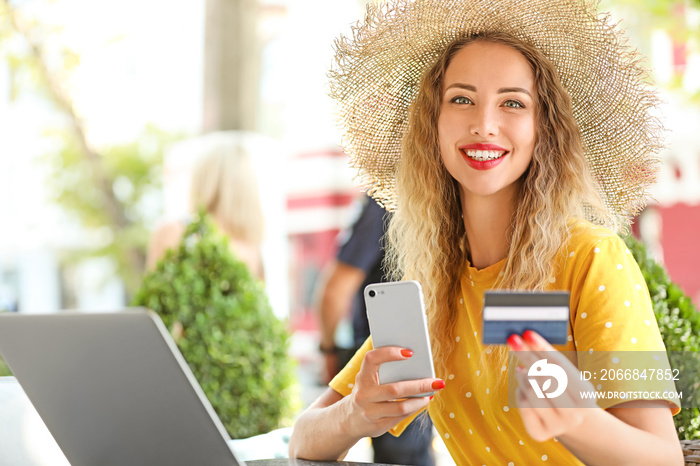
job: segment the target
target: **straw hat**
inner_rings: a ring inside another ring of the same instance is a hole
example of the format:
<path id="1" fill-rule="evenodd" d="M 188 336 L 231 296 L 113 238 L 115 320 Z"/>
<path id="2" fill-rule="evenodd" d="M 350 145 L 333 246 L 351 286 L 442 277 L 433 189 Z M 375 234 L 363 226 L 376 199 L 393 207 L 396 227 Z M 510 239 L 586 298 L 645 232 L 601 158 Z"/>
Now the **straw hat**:
<path id="1" fill-rule="evenodd" d="M 369 194 L 390 210 L 396 207 L 394 180 L 395 168 L 401 152 L 401 141 L 408 128 L 408 109 L 416 95 L 422 73 L 437 59 L 442 50 L 456 38 L 492 30 L 504 32 L 535 46 L 553 63 L 564 86 L 569 93 L 593 174 L 600 184 L 604 200 L 611 213 L 624 224 L 646 204 L 647 189 L 654 180 L 658 160 L 655 154 L 662 148 L 663 126 L 652 113 L 659 100 L 645 82 L 647 75 L 637 51 L 625 45 L 625 39 L 606 14 L 597 15 L 596 2 L 584 0 L 391 0 L 383 5 L 369 5 L 365 20 L 353 28 L 352 37 L 340 37 L 336 42 L 335 63 L 330 72 L 330 94 L 338 104 L 339 122 L 343 129 L 343 145 Z"/>

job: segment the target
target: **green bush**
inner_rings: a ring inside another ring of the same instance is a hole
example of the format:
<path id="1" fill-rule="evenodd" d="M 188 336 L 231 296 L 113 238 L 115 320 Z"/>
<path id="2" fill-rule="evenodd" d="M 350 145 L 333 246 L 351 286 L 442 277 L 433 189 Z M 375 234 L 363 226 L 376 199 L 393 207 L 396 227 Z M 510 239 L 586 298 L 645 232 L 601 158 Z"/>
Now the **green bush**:
<path id="1" fill-rule="evenodd" d="M 652 301 L 656 319 L 669 356 L 671 367 L 678 368 L 682 379 L 677 384 L 676 389 L 683 392 L 685 398 L 681 400 L 682 405 L 691 407 L 682 409 L 674 418 L 680 439 L 689 439 L 700 438 L 700 390 L 698 390 L 698 355 L 700 351 L 700 316 L 690 299 L 670 278 L 663 267 L 652 259 L 644 245 L 629 235 L 625 241 L 640 267 L 648 287 Z"/>
<path id="2" fill-rule="evenodd" d="M 232 438 L 244 438 L 263 433 L 291 423 L 298 403 L 297 388 L 293 361 L 288 354 L 289 334 L 284 323 L 275 316 L 268 302 L 262 283 L 252 277 L 245 265 L 234 256 L 229 248 L 227 239 L 205 215 L 201 215 L 188 226 L 181 243 L 177 249 L 170 250 L 151 273 L 147 274 L 134 299 L 134 305 L 144 306 L 158 313 L 172 334 L 180 350 Z"/>
<path id="3" fill-rule="evenodd" d="M 7 376 L 12 375 L 11 371 L 9 369 L 1 356 L 0 357 L 0 376 Z"/>
<path id="4" fill-rule="evenodd" d="M 2 355 L 0 355 L 0 377 L 3 376 L 10 376 L 13 374 L 12 373 L 2 357 Z M 0 310 L 0 312 L 7 312 L 9 311 Z"/>

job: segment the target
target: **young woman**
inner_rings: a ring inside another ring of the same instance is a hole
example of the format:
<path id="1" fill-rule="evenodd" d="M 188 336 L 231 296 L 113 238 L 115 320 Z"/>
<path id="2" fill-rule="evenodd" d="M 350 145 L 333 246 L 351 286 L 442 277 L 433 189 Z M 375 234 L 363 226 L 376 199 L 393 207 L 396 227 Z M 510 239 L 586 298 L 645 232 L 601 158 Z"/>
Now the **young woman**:
<path id="1" fill-rule="evenodd" d="M 200 137 L 200 151 L 191 176 L 189 212 L 193 215 L 204 208 L 220 228 L 228 235 L 231 248 L 239 259 L 246 264 L 252 276 L 264 281 L 264 270 L 261 252 L 261 246 L 264 230 L 263 210 L 261 206 L 257 178 L 250 157 L 239 135 L 233 133 L 217 132 Z M 152 270 L 168 249 L 175 247 L 179 244 L 185 231 L 187 218 L 161 223 L 152 234 L 147 257 L 147 267 Z"/>
<path id="2" fill-rule="evenodd" d="M 615 231 L 632 208 L 614 194 L 633 193 L 645 179 L 649 158 L 631 156 L 629 147 L 637 145 L 644 157 L 655 148 L 653 119 L 640 117 L 654 100 L 639 86 L 628 86 L 634 59 L 623 63 L 586 49 L 621 51 L 586 4 L 573 1 L 431 1 L 402 2 L 372 11 L 350 43 L 339 42 L 340 70 L 334 75 L 336 96 L 345 107 L 346 147 L 370 182 L 369 192 L 395 210 L 389 233 L 389 251 L 396 277 L 419 280 L 423 285 L 438 378 L 379 385 L 376 374 L 381 363 L 411 358 L 411 350 L 397 347 L 372 348 L 369 339 L 327 390 L 296 422 L 290 446 L 291 456 L 308 459 L 339 459 L 359 438 L 390 432 L 398 434 L 417 413 L 427 410 L 456 464 L 655 464 L 682 464 L 683 459 L 671 415 L 679 410 L 671 396 L 626 401 L 581 399 L 579 392 L 596 390 L 560 351 L 602 352 L 664 349 L 640 271 Z M 533 331 L 509 337 L 509 348 L 481 344 L 483 291 L 492 289 L 567 290 L 571 293 L 568 344 L 553 347 Z M 538 399 L 507 351 L 525 368 L 546 356 L 569 374 L 566 392 L 557 398 Z M 411 99 L 410 79 L 420 61 L 427 63 Z M 377 43 L 410 44 L 416 53 L 379 47 Z M 622 86 L 622 101 L 603 101 L 601 95 L 621 95 L 615 86 Z M 508 385 L 519 382 L 514 401 L 508 397 Z M 438 391 L 434 398 L 410 398 L 425 391 Z M 613 164 L 622 165 L 625 177 L 617 178 Z M 365 62 L 381 72 L 366 73 Z M 622 82 L 608 79 L 605 74 L 621 76 Z M 583 73 L 587 64 L 599 74 Z M 397 137 L 403 137 L 401 146 L 391 146 Z M 401 77 L 399 61 L 408 63 Z"/>

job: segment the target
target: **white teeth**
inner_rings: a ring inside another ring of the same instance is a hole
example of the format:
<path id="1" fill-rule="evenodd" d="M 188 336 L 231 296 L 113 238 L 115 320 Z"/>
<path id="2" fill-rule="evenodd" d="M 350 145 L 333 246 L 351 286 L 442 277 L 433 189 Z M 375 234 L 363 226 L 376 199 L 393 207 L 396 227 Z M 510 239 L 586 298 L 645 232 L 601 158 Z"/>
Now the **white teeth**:
<path id="1" fill-rule="evenodd" d="M 475 160 L 479 161 L 494 160 L 499 158 L 507 152 L 495 150 L 466 150 L 467 156 Z"/>

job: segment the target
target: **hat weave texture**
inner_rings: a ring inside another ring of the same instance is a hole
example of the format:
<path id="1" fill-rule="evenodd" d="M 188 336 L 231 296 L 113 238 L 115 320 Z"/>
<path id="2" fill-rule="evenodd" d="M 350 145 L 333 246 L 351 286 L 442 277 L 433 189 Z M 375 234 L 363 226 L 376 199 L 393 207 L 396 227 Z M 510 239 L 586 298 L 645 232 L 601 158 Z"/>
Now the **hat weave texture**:
<path id="1" fill-rule="evenodd" d="M 597 2 L 578 0 L 391 0 L 385 3 L 369 5 L 364 22 L 354 26 L 350 37 L 342 36 L 336 40 L 335 62 L 330 71 L 330 95 L 337 102 L 339 123 L 342 128 L 343 144 L 365 190 L 389 210 L 396 209 L 395 172 L 401 153 L 401 141 L 408 128 L 409 107 L 416 97 L 421 76 L 436 60 L 444 48 L 455 39 L 487 31 L 499 31 L 536 46 L 553 64 L 564 87 L 570 95 L 576 120 L 580 129 L 587 159 L 608 209 L 623 225 L 646 204 L 648 186 L 654 181 L 658 160 L 655 154 L 663 148 L 663 126 L 653 113 L 659 101 L 654 90 L 647 83 L 647 70 L 641 65 L 639 53 L 627 45 L 623 34 L 606 14 L 597 14 Z"/>

